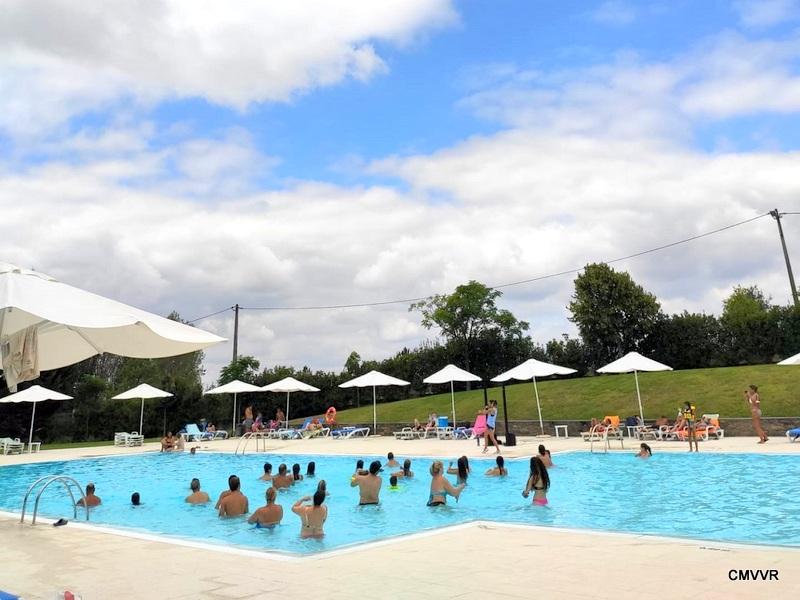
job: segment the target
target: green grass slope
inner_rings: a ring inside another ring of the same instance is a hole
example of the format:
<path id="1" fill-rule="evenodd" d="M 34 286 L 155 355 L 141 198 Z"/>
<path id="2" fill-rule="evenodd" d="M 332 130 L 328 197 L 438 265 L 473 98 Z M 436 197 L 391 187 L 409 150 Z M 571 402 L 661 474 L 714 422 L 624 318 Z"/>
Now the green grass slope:
<path id="1" fill-rule="evenodd" d="M 719 413 L 723 417 L 749 417 L 749 412 L 742 393 L 751 382 L 759 386 L 764 416 L 793 417 L 800 415 L 800 366 L 753 365 L 748 366 L 638 374 L 645 418 L 653 419 L 663 414 L 673 419 L 680 404 L 688 400 L 696 405 L 699 413 Z M 610 414 L 623 417 L 638 414 L 635 385 L 633 373 L 578 378 L 574 379 L 537 381 L 544 420 L 555 419 L 585 420 Z M 451 415 L 450 393 L 435 395 L 377 405 L 378 422 L 411 423 L 416 416 L 423 423 L 431 411 L 443 415 Z M 532 382 L 506 386 L 509 419 L 528 420 L 538 418 Z M 457 392 L 455 397 L 457 421 L 472 421 L 476 412 L 483 406 L 483 391 L 479 389 L 468 392 Z M 372 423 L 372 403 L 357 408 L 339 411 L 336 419 L 341 423 Z M 502 412 L 501 387 L 488 389 L 489 398 L 497 399 Z M 362 398 L 372 396 L 362 392 Z"/>

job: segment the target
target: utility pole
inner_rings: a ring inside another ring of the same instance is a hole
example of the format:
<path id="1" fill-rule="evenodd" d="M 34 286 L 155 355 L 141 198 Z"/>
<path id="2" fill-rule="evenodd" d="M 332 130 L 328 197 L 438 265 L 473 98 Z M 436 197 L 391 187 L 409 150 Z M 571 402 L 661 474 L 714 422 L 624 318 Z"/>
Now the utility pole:
<path id="1" fill-rule="evenodd" d="M 798 296 L 796 287 L 790 262 L 789 256 L 781 223 L 781 219 L 784 213 L 780 213 L 777 208 L 768 213 L 776 220 L 778 226 L 779 234 L 787 269 L 792 296 L 795 307 L 798 307 Z"/>
<path id="2" fill-rule="evenodd" d="M 238 357 L 238 339 L 239 317 L 239 307 L 238 303 L 234 305 L 234 325 L 233 348 L 233 354 L 232 363 L 235 363 Z"/>

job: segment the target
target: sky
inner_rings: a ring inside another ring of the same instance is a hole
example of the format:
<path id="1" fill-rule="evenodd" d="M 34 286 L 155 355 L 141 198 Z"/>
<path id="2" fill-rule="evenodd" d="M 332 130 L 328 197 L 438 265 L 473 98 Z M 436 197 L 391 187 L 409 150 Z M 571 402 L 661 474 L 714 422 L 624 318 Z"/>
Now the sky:
<path id="1" fill-rule="evenodd" d="M 589 263 L 624 257 L 757 217 L 772 209 L 800 211 L 800 0 L 681 0 L 644 2 L 555 0 L 348 0 L 293 3 L 253 1 L 143 0 L 116 1 L 4 0 L 0 13 L 0 260 L 39 270 L 66 282 L 163 315 L 173 310 L 194 321 L 198 327 L 232 338 L 232 304 L 250 308 L 240 312 L 239 353 L 256 356 L 264 367 L 283 365 L 340 370 L 353 349 L 366 359 L 381 359 L 435 336 L 404 303 L 331 310 L 286 310 L 290 308 L 391 301 L 446 293 L 472 279 L 495 286 L 567 271 L 566 275 L 505 287 L 499 304 L 530 324 L 537 343 L 575 331 L 567 310 L 576 270 Z M 717 314 L 735 285 L 758 285 L 778 303 L 789 303 L 790 293 L 775 221 L 768 215 L 708 237 L 614 263 L 659 298 L 665 312 L 700 311 Z M 205 382 L 211 384 L 232 355 L 231 343 L 207 350 Z M 790 257 L 800 266 L 800 213 L 783 218 Z"/>

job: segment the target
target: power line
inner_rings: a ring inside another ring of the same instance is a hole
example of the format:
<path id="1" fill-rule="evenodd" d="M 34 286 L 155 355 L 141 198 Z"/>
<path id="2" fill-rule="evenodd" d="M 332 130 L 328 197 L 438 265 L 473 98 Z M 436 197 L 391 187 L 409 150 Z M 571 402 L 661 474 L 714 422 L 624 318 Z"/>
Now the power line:
<path id="1" fill-rule="evenodd" d="M 201 317 L 196 318 L 185 322 L 189 324 L 215 316 L 222 313 L 230 310 L 234 310 L 234 306 L 231 306 Z"/>
<path id="2" fill-rule="evenodd" d="M 285 307 L 274 306 L 256 307 L 239 306 L 240 310 L 278 311 L 285 310 L 297 311 L 342 309 L 381 306 L 396 304 L 404 304 L 426 300 L 433 295 L 419 297 L 371 302 L 328 305 L 320 305 Z M 690 242 L 750 223 L 769 215 L 769 211 L 754 217 L 709 231 L 673 242 L 602 262 L 611 264 L 627 260 L 663 250 Z M 585 267 L 580 267 L 517 281 L 488 286 L 493 289 L 503 288 L 531 283 L 548 279 L 581 272 Z M 229 307 L 211 314 L 189 321 L 189 323 L 201 320 L 234 308 Z"/>

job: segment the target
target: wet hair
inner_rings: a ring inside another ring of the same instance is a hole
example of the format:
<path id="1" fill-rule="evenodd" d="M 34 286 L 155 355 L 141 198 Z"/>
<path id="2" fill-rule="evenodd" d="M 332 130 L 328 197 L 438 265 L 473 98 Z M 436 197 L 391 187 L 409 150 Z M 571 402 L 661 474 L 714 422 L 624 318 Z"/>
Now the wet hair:
<path id="1" fill-rule="evenodd" d="M 138 492 L 134 492 L 131 497 L 131 503 L 136 506 L 140 505 L 140 495 Z"/>
<path id="2" fill-rule="evenodd" d="M 360 470 L 363 469 L 364 465 L 364 461 L 362 459 L 358 459 L 356 465 L 356 470 Z"/>
<path id="3" fill-rule="evenodd" d="M 396 475 L 392 475 L 390 478 L 390 485 L 392 486 L 396 486 L 398 482 L 398 480 Z"/>
<path id="4" fill-rule="evenodd" d="M 550 488 L 550 478 L 547 469 L 542 460 L 537 456 L 531 457 L 530 466 L 530 475 L 534 480 L 534 482 L 541 481 L 544 486 L 544 491 Z"/>
<path id="5" fill-rule="evenodd" d="M 322 493 L 326 493 L 327 491 L 327 485 L 325 480 L 323 479 L 324 480 L 320 480 L 318 484 L 317 491 L 321 491 Z"/>
<path id="6" fill-rule="evenodd" d="M 298 463 L 294 463 L 292 467 L 292 471 L 293 477 L 295 481 L 299 480 L 301 478 L 300 471 L 300 466 Z"/>
<path id="7" fill-rule="evenodd" d="M 498 468 L 503 469 L 504 467 L 504 458 L 502 455 L 498 455 L 496 459 L 496 463 Z"/>
<path id="8" fill-rule="evenodd" d="M 325 499 L 325 492 L 323 491 L 318 490 L 314 493 L 313 498 L 313 504 L 316 508 L 316 506 L 321 506 Z"/>
<path id="9" fill-rule="evenodd" d="M 410 466 L 411 468 L 411 460 L 409 459 L 405 459 L 403 465 L 402 469 L 404 476 L 408 477 L 411 471 Z"/>
<path id="10" fill-rule="evenodd" d="M 274 503 L 275 500 L 277 495 L 276 489 L 273 487 L 269 487 L 266 491 L 266 499 L 268 503 Z"/>
<path id="11" fill-rule="evenodd" d="M 371 461 L 369 468 L 369 473 L 373 475 L 376 475 L 381 469 L 381 465 L 380 461 Z"/>
<path id="12" fill-rule="evenodd" d="M 268 462 L 265 462 L 263 467 L 264 469 L 264 473 L 267 474 L 271 473 L 272 469 L 272 464 Z"/>
<path id="13" fill-rule="evenodd" d="M 314 476 L 315 474 L 315 470 L 316 466 L 314 461 L 310 461 L 307 466 L 307 471 L 306 475 L 309 476 Z"/>
<path id="14" fill-rule="evenodd" d="M 430 473 L 432 476 L 439 475 L 443 474 L 443 462 L 436 460 L 431 465 L 430 469 Z"/>
<path id="15" fill-rule="evenodd" d="M 545 455 L 546 451 L 545 445 L 541 444 L 538 447 L 538 453 L 541 455 Z"/>
<path id="16" fill-rule="evenodd" d="M 238 477 L 239 476 L 233 475 L 229 477 L 229 487 L 231 491 L 236 491 L 240 489 L 240 481 Z"/>
<path id="17" fill-rule="evenodd" d="M 283 464 L 283 463 L 279 465 L 279 469 L 278 470 L 280 475 L 285 475 L 287 470 L 287 468 L 286 464 Z"/>
<path id="18" fill-rule="evenodd" d="M 94 493 L 95 489 L 95 487 L 94 483 L 88 483 L 86 486 L 86 494 Z"/>
<path id="19" fill-rule="evenodd" d="M 394 460 L 394 456 L 393 452 L 389 451 L 387 455 L 387 458 L 389 461 Z"/>
<path id="20" fill-rule="evenodd" d="M 200 490 L 200 480 L 197 478 L 193 478 L 191 481 L 190 485 L 190 489 L 194 492 L 196 492 Z"/>
<path id="21" fill-rule="evenodd" d="M 466 483 L 468 478 L 469 472 L 469 468 L 467 456 L 463 456 L 458 458 L 457 462 L 458 476 L 462 483 Z"/>
<path id="22" fill-rule="evenodd" d="M 649 445 L 645 443 L 641 443 L 640 446 L 641 449 L 646 451 L 650 457 L 651 455 L 652 457 L 652 451 Z"/>

